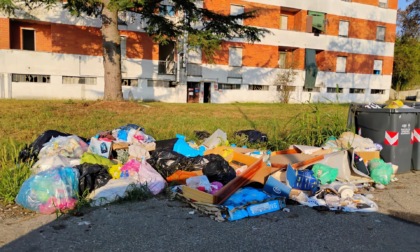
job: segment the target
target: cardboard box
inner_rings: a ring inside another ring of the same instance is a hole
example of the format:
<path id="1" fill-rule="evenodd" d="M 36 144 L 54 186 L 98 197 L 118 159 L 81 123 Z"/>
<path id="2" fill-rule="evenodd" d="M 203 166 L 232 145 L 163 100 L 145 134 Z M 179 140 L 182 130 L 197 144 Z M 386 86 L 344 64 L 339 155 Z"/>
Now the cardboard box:
<path id="1" fill-rule="evenodd" d="M 231 161 L 236 161 L 248 166 L 248 168 L 243 171 L 227 184 L 223 186 L 220 190 L 213 195 L 208 193 L 204 192 L 185 186 L 181 186 L 184 197 L 200 202 L 212 204 L 220 204 L 224 202 L 228 197 L 234 193 L 240 188 L 248 183 L 255 174 L 264 166 L 261 158 L 257 158 L 253 157 L 234 151 L 230 152 L 229 147 L 223 147 L 220 150 L 231 154 L 223 158 L 228 159 Z"/>
<path id="2" fill-rule="evenodd" d="M 276 151 L 271 154 L 270 159 L 271 166 L 277 168 L 286 168 L 289 164 L 295 169 L 299 169 L 317 162 L 323 159 L 324 155 L 311 155 L 302 153 L 299 149 L 294 148 L 294 149 L 283 150 L 281 151 Z"/>
<path id="3" fill-rule="evenodd" d="M 379 159 L 380 157 L 380 151 L 355 151 L 356 154 L 361 157 L 366 165 L 371 160 L 377 158 Z"/>

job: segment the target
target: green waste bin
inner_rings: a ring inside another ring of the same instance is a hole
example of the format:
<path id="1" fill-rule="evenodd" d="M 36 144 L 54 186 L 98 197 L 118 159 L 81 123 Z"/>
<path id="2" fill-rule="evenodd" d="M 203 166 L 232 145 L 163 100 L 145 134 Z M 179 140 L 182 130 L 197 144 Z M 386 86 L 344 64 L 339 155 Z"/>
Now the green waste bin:
<path id="1" fill-rule="evenodd" d="M 382 159 L 386 162 L 390 162 L 393 164 L 398 165 L 398 173 L 402 173 L 409 172 L 412 168 L 413 138 L 412 140 L 413 131 L 418 120 L 416 116 L 420 113 L 420 109 L 412 108 L 406 108 L 392 109 L 382 108 L 376 109 L 366 108 L 360 104 L 351 104 L 349 111 L 350 114 L 348 120 L 353 119 L 356 133 L 377 143 L 381 144 L 383 148 L 380 153 Z"/>
<path id="2" fill-rule="evenodd" d="M 420 170 L 420 113 L 416 113 L 416 123 L 413 130 L 412 143 L 413 141 L 412 160 L 412 168 L 415 170 Z M 405 102 L 405 105 L 407 105 L 411 107 L 416 109 L 420 109 L 420 103 L 418 102 Z"/>

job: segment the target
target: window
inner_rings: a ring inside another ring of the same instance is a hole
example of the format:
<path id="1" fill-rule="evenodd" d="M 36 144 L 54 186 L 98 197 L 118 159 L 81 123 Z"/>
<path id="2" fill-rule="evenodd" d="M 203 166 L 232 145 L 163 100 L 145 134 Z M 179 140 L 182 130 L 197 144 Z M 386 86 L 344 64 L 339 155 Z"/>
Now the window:
<path id="1" fill-rule="evenodd" d="M 121 57 L 122 59 L 126 59 L 126 53 L 127 37 L 125 36 L 121 36 Z"/>
<path id="2" fill-rule="evenodd" d="M 307 22 L 307 31 L 310 32 L 317 33 L 321 32 L 325 30 L 325 13 L 318 12 L 312 11 L 308 11 Z"/>
<path id="3" fill-rule="evenodd" d="M 176 86 L 176 84 L 174 82 L 165 80 L 148 80 L 147 83 L 147 87 L 156 87 L 171 88 L 175 88 Z"/>
<path id="4" fill-rule="evenodd" d="M 343 93 L 343 88 L 333 87 L 327 87 L 327 93 Z"/>
<path id="5" fill-rule="evenodd" d="M 128 86 L 137 87 L 138 85 L 138 79 L 122 79 L 122 86 Z"/>
<path id="6" fill-rule="evenodd" d="M 218 85 L 218 89 L 231 90 L 236 89 L 240 89 L 241 85 L 239 84 L 227 84 L 219 83 Z"/>
<path id="7" fill-rule="evenodd" d="M 371 94 L 385 94 L 385 90 L 381 89 L 371 89 Z"/>
<path id="8" fill-rule="evenodd" d="M 356 94 L 364 94 L 365 90 L 366 89 L 354 88 L 350 88 L 349 91 L 349 93 Z"/>
<path id="9" fill-rule="evenodd" d="M 385 39 L 385 27 L 381 26 L 377 26 L 376 39 L 378 41 L 384 41 Z"/>
<path id="10" fill-rule="evenodd" d="M 229 66 L 242 66 L 242 48 L 236 47 L 230 47 L 229 50 Z"/>
<path id="11" fill-rule="evenodd" d="M 279 68 L 284 69 L 286 68 L 286 59 L 287 53 L 283 51 L 282 51 L 280 52 L 279 53 L 279 59 L 278 64 L 279 62 Z"/>
<path id="12" fill-rule="evenodd" d="M 160 6 L 159 7 L 159 12 L 160 14 L 165 16 L 167 15 L 171 17 L 175 16 L 175 11 L 174 4 L 169 0 L 164 0 Z"/>
<path id="13" fill-rule="evenodd" d="M 269 86 L 267 85 L 258 85 L 250 84 L 252 85 L 248 85 L 248 89 L 251 90 L 262 90 L 267 91 L 269 90 Z"/>
<path id="14" fill-rule="evenodd" d="M 286 15 L 281 15 L 280 18 L 280 29 L 285 30 L 287 30 L 288 24 L 288 16 Z"/>
<path id="15" fill-rule="evenodd" d="M 340 21 L 339 24 L 339 36 L 344 37 L 348 37 L 349 27 L 349 22 L 347 21 Z"/>
<path id="16" fill-rule="evenodd" d="M 239 15 L 244 13 L 244 8 L 243 6 L 235 5 L 231 5 L 230 8 L 230 15 L 233 16 Z M 238 24 L 243 25 L 243 19 L 240 19 L 236 21 Z"/>
<path id="17" fill-rule="evenodd" d="M 62 79 L 62 83 L 65 84 L 81 84 L 92 85 L 96 85 L 96 82 L 97 78 L 95 77 L 86 77 L 68 76 L 63 76 Z"/>
<path id="18" fill-rule="evenodd" d="M 22 49 L 25 50 L 29 50 L 34 51 L 35 49 L 35 31 L 32 29 L 22 29 Z"/>
<path id="19" fill-rule="evenodd" d="M 12 74 L 12 82 L 26 82 L 45 83 L 50 83 L 50 75 L 43 75 L 25 74 Z"/>
<path id="20" fill-rule="evenodd" d="M 280 85 L 278 85 L 276 89 L 277 89 L 278 92 L 283 91 L 289 92 L 289 91 L 291 92 L 296 91 L 296 86 Z"/>
<path id="21" fill-rule="evenodd" d="M 320 92 L 320 87 L 312 87 L 314 88 L 303 87 L 303 91 L 306 92 Z"/>
<path id="22" fill-rule="evenodd" d="M 383 61 L 381 60 L 374 60 L 373 74 L 378 75 L 380 75 L 382 72 L 382 65 Z"/>
<path id="23" fill-rule="evenodd" d="M 378 6 L 382 8 L 387 8 L 388 2 L 388 0 L 379 0 L 379 2 Z"/>
<path id="24" fill-rule="evenodd" d="M 339 57 L 341 56 L 337 57 L 336 72 L 339 73 L 345 73 L 346 71 L 346 61 L 347 57 Z"/>

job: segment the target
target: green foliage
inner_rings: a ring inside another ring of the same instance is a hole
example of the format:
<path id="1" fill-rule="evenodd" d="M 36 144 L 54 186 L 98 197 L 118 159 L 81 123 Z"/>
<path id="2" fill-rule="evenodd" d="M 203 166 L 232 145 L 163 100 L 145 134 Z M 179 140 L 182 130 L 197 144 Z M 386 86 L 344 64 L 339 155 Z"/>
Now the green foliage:
<path id="1" fill-rule="evenodd" d="M 393 79 L 393 87 L 397 90 L 404 89 L 410 87 L 415 87 L 416 85 L 420 85 L 420 40 L 412 38 L 397 38 L 395 46 L 394 60 Z"/>
<path id="2" fill-rule="evenodd" d="M 308 110 L 300 113 L 287 123 L 292 125 L 291 129 L 286 133 L 285 142 L 289 144 L 297 144 L 315 146 L 320 146 L 331 136 L 337 137 L 343 132 L 347 131 L 345 122 L 339 112 L 327 113 L 321 110 L 317 104 L 308 104 Z"/>
<path id="3" fill-rule="evenodd" d="M 10 140 L 3 144 L 0 150 L 0 201 L 6 203 L 13 203 L 15 198 L 17 195 L 21 186 L 26 179 L 30 176 L 31 172 L 30 168 L 32 167 L 33 162 L 26 162 L 18 161 L 19 151 L 23 146 L 16 145 L 14 141 Z"/>
<path id="4" fill-rule="evenodd" d="M 130 184 L 127 188 L 125 195 L 123 197 L 119 197 L 115 202 L 116 203 L 130 202 L 137 201 L 144 201 L 153 197 L 153 195 L 147 186 L 147 184 L 142 184 L 138 185 L 134 184 Z"/>
<path id="5" fill-rule="evenodd" d="M 290 144 L 304 144 L 315 145 L 322 144 L 325 139 L 331 135 L 337 136 L 344 131 L 347 118 L 348 106 L 336 104 L 256 104 L 252 103 L 218 104 L 185 104 L 117 102 L 90 101 L 42 100 L 0 100 L 0 172 L 0 200 L 11 203 L 19 191 L 20 187 L 30 174 L 31 163 L 14 162 L 23 146 L 32 142 L 44 131 L 52 129 L 89 138 L 101 131 L 111 130 L 130 123 L 134 123 L 145 128 L 145 132 L 158 140 L 172 139 L 178 134 L 185 135 L 187 140 L 194 139 L 196 129 L 212 133 L 219 128 L 227 134 L 229 143 L 264 150 L 279 150 L 287 148 Z M 254 129 L 267 134 L 268 138 L 268 143 L 249 144 L 245 137 L 234 137 L 234 131 Z M 80 203 L 80 208 L 87 204 L 82 194 L 79 199 Z M 144 198 L 140 195 L 135 196 L 136 192 L 128 198 Z"/>

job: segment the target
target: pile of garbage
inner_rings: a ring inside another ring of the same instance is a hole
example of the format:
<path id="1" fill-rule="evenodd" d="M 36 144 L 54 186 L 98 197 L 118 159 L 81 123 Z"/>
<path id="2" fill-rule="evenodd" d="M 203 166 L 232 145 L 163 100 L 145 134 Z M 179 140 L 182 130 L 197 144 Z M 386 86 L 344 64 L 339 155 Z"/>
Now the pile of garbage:
<path id="1" fill-rule="evenodd" d="M 200 145 L 192 141 L 186 141 L 186 137 L 178 134 L 175 138 L 158 141 L 146 133 L 142 127 L 134 124 L 128 124 L 115 129 L 101 132 L 88 139 L 76 135 L 49 130 L 41 134 L 35 141 L 20 152 L 20 159 L 24 160 L 33 159 L 35 164 L 31 167 L 32 174 L 22 185 L 16 199 L 16 203 L 28 209 L 44 214 L 64 212 L 74 209 L 81 198 L 89 200 L 92 206 L 99 206 L 113 202 L 126 196 L 132 185 L 146 187 L 151 194 L 156 195 L 166 191 L 219 221 L 228 220 L 232 221 L 281 210 L 288 211 L 286 204 L 293 202 L 308 206 L 318 210 L 357 212 L 373 212 L 378 210 L 378 206 L 369 196 L 361 193 L 361 189 L 372 187 L 382 188 L 394 180 L 398 167 L 380 159 L 381 146 L 351 132 L 345 132 L 338 138 L 331 137 L 322 147 L 294 145 L 288 149 L 275 151 L 254 149 L 229 144 L 226 133 L 219 129 L 212 134 L 203 131 L 195 132 L 197 136 L 203 139 Z M 246 137 L 250 143 L 267 142 L 267 135 L 255 130 L 235 131 L 235 135 Z"/>

